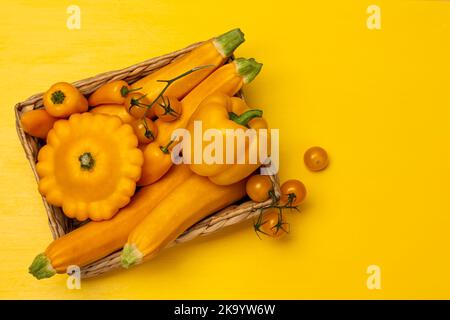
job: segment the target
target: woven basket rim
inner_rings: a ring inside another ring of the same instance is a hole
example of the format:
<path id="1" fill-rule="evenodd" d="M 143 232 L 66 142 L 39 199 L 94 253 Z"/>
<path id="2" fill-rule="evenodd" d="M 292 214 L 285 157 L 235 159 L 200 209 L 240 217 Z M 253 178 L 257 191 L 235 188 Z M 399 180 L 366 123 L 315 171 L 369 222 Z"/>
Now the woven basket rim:
<path id="1" fill-rule="evenodd" d="M 78 88 L 84 94 L 90 94 L 103 84 L 120 79 L 125 79 L 130 83 L 159 69 L 204 43 L 202 40 L 184 48 L 170 53 L 146 60 L 122 69 L 101 73 L 95 76 L 73 82 L 74 86 Z M 203 219 L 187 230 L 167 247 L 192 240 L 195 238 L 213 233 L 225 227 L 253 218 L 261 208 L 266 207 L 272 204 L 272 200 L 268 200 L 262 203 L 248 201 L 225 208 Z M 37 154 L 41 143 L 39 139 L 32 137 L 24 132 L 21 126 L 20 119 L 21 115 L 29 110 L 42 108 L 42 93 L 37 93 L 14 106 L 17 133 L 37 183 L 39 179 L 36 169 Z M 54 240 L 60 237 L 76 228 L 74 221 L 65 217 L 60 208 L 50 205 L 43 196 L 41 196 L 47 215 L 50 229 Z M 119 267 L 119 253 L 115 252 L 107 256 L 81 268 L 81 274 L 83 278 L 94 277 Z M 273 184 L 276 197 L 280 195 L 278 175 L 270 176 Z M 243 98 L 242 89 L 238 94 Z"/>

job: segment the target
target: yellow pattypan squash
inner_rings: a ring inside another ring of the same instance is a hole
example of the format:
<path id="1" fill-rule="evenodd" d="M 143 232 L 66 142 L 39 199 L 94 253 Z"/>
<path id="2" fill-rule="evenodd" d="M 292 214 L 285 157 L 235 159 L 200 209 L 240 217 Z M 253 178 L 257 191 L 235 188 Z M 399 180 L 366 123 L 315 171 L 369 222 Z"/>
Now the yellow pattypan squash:
<path id="1" fill-rule="evenodd" d="M 128 204 L 135 191 L 136 183 L 140 177 L 143 160 L 143 155 L 138 147 L 138 142 L 131 126 L 124 123 L 117 117 L 100 114 L 85 113 L 74 114 L 67 120 L 58 120 L 48 134 L 47 143 L 39 152 L 38 156 L 37 171 L 40 178 L 39 191 L 47 200 L 50 204 L 61 207 L 66 216 L 82 221 L 89 218 L 95 221 L 109 219 L 121 208 Z"/>

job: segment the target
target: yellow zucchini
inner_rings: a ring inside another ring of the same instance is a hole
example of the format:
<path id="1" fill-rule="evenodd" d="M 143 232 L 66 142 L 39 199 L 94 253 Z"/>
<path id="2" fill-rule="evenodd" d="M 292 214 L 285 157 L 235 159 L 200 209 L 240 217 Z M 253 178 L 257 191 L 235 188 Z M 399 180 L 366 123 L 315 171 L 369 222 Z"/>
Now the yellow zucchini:
<path id="1" fill-rule="evenodd" d="M 219 186 L 213 183 L 206 177 L 202 177 L 194 174 L 176 188 L 148 214 L 144 220 L 132 231 L 122 252 L 121 259 L 121 263 L 123 267 L 127 268 L 144 260 L 150 259 L 191 226 L 205 217 L 237 201 L 246 195 L 245 181 L 241 181 L 235 184 L 226 186 Z"/>
<path id="2" fill-rule="evenodd" d="M 183 97 L 224 62 L 244 40 L 244 36 L 240 29 L 234 29 L 222 35 L 204 43 L 190 52 L 155 72 L 137 81 L 131 86 L 134 91 L 140 88 L 139 91 L 147 95 L 147 98 L 153 101 L 159 94 L 166 84 L 163 82 L 158 82 L 158 80 L 170 80 L 192 69 L 202 66 L 213 66 L 199 70 L 192 73 L 176 81 L 170 85 L 165 93 L 168 96 L 173 96 L 179 99 Z"/>

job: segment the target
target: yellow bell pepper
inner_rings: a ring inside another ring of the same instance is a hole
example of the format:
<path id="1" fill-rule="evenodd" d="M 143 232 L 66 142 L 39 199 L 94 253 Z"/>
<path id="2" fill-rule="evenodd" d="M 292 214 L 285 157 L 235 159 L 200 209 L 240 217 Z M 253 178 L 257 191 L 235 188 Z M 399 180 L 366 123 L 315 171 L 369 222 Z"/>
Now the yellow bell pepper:
<path id="1" fill-rule="evenodd" d="M 61 207 L 66 216 L 82 221 L 88 219 L 97 221 L 111 218 L 118 210 L 128 204 L 135 190 L 136 182 L 140 177 L 143 160 L 142 152 L 137 148 L 138 142 L 130 125 L 124 123 L 117 117 L 100 114 L 85 113 L 72 115 L 68 120 L 60 120 L 56 122 L 47 137 L 47 143 L 39 152 L 38 156 L 37 171 L 40 178 L 39 191 L 47 200 L 50 204 Z"/>
<path id="2" fill-rule="evenodd" d="M 192 117 L 187 128 L 191 136 L 191 153 L 195 152 L 195 132 L 194 125 L 195 121 L 201 121 L 203 133 L 209 129 L 216 129 L 221 136 L 223 143 L 222 158 L 219 163 L 214 162 L 210 163 L 205 162 L 205 159 L 201 159 L 200 163 L 196 163 L 195 155 L 191 155 L 190 163 L 190 167 L 192 171 L 202 176 L 206 176 L 214 183 L 220 185 L 229 185 L 237 182 L 247 177 L 253 172 L 262 164 L 262 160 L 258 151 L 260 146 L 259 135 L 259 129 L 267 129 L 267 122 L 262 118 L 262 111 L 257 109 L 249 109 L 243 100 L 238 98 L 217 93 L 211 95 L 202 102 Z M 243 134 L 248 129 L 255 129 L 255 135 L 254 139 L 245 138 L 245 145 L 242 150 L 238 149 L 238 143 L 239 139 L 236 136 L 232 137 L 234 141 L 233 149 L 227 148 L 227 132 L 230 128 L 234 132 L 240 129 Z M 205 150 L 212 142 L 202 140 L 201 157 L 205 154 Z M 267 154 L 270 150 L 270 143 L 268 140 L 267 147 Z M 252 161 L 251 154 L 256 155 Z M 234 155 L 226 154 L 232 151 Z M 228 159 L 234 161 L 230 164 Z M 214 157 L 216 152 L 212 152 Z M 214 139 L 218 139 L 217 135 Z"/>

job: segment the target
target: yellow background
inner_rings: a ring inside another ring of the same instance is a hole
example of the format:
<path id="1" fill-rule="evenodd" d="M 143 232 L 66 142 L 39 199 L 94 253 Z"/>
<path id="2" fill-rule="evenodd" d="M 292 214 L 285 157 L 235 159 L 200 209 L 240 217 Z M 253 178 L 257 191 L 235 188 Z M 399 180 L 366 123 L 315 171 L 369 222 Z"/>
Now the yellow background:
<path id="1" fill-rule="evenodd" d="M 287 298 L 450 298 L 450 204 L 449 200 L 450 162 L 450 41 L 450 3 L 446 1 L 327 0 L 323 1 L 88 1 L 8 1 L 3 3 L 0 15 L 0 92 L 1 96 L 0 135 L 0 298 Z M 51 239 L 43 206 L 33 177 L 15 132 L 13 106 L 30 95 L 45 90 L 55 81 L 74 81 L 106 71 L 121 68 L 219 34 L 237 26 L 245 32 L 247 41 L 237 51 L 237 56 L 254 57 L 265 64 L 261 74 L 245 91 L 252 106 L 263 107 L 271 126 L 281 130 L 281 179 L 298 178 L 306 184 L 309 194 L 300 214 L 290 215 L 291 235 L 281 241 L 259 240 L 248 223 L 167 251 L 153 261 L 126 272 L 117 272 L 95 279 L 82 281 L 82 290 L 67 290 L 64 274 L 39 282 L 27 273 L 28 266 L 36 254 L 43 251 Z M 302 160 L 303 152 L 312 145 L 322 145 L 331 155 L 330 168 L 320 173 L 307 172 Z M 382 30 L 368 30 L 366 8 L 375 3 L 382 9 Z M 373 264 L 381 267 L 382 290 L 368 290 L 366 268 Z M 81 30 L 68 30 L 66 9 L 71 3 L 81 7 Z"/>

